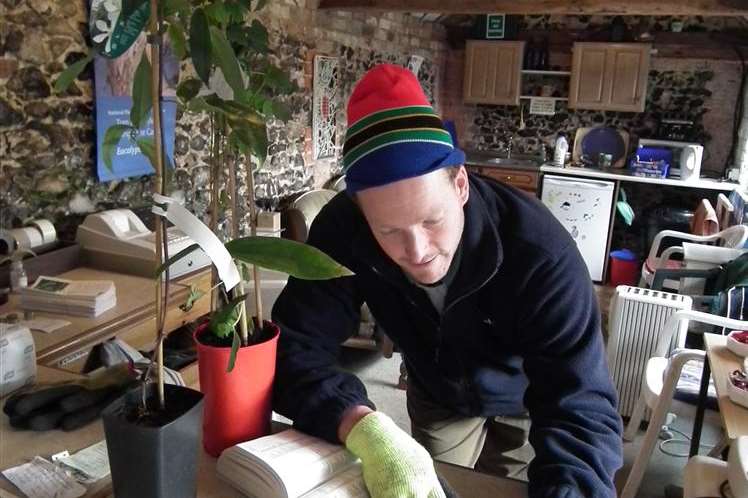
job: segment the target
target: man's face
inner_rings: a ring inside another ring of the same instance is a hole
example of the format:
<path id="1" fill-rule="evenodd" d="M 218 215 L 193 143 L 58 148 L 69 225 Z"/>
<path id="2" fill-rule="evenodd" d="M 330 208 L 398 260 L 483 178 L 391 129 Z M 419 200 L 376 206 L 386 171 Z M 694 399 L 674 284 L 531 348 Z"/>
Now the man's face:
<path id="1" fill-rule="evenodd" d="M 464 224 L 463 206 L 467 201 L 469 193 L 467 173 L 461 165 L 455 178 L 450 178 L 445 170 L 438 170 L 425 175 L 363 190 L 356 194 L 358 202 L 374 236 L 383 251 L 415 281 L 424 284 L 436 283 L 446 275 L 461 238 Z"/>

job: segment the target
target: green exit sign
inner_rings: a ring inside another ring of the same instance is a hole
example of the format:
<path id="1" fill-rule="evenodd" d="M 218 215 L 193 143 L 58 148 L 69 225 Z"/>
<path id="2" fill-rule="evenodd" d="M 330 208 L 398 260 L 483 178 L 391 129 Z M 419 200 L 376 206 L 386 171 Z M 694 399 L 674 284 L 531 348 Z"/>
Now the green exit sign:
<path id="1" fill-rule="evenodd" d="M 503 39 L 505 36 L 505 14 L 490 14 L 486 16 L 486 38 L 491 39 Z"/>

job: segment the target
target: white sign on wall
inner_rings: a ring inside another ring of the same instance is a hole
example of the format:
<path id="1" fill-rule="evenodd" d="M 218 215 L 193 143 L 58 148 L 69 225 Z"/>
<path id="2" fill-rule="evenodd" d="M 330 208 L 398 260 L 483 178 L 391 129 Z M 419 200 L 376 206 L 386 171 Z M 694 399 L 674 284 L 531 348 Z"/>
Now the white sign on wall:
<path id="1" fill-rule="evenodd" d="M 538 98 L 530 98 L 530 114 L 547 115 L 555 115 L 555 106 L 556 100 L 552 98 L 536 97 Z"/>

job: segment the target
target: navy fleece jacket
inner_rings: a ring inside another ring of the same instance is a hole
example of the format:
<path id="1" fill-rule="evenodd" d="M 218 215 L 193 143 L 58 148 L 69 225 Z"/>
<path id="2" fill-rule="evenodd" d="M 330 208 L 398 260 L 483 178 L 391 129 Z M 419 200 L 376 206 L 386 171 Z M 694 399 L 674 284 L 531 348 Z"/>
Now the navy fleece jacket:
<path id="1" fill-rule="evenodd" d="M 313 282 L 291 279 L 274 306 L 273 319 L 281 326 L 273 409 L 292 419 L 297 428 L 337 443 L 337 430 L 343 411 L 355 404 L 372 405 L 360 380 L 335 368 L 339 344 L 356 332 L 362 302 L 366 302 L 379 325 L 403 352 L 411 381 L 416 383 L 435 400 L 466 416 L 516 415 L 528 411 L 532 422 L 529 440 L 537 454 L 529 468 L 530 497 L 614 497 L 613 476 L 622 463 L 621 421 L 616 409 L 617 398 L 608 371 L 600 326 L 600 316 L 589 274 L 572 238 L 537 199 L 504 184 L 470 175 L 470 197 L 464 208 L 465 216 L 460 267 L 448 290 L 442 315 L 438 314 L 423 290 L 410 283 L 397 266 L 381 251 L 357 206 L 343 193 L 326 205 L 313 223 L 308 241 L 354 271 L 356 276 Z"/>

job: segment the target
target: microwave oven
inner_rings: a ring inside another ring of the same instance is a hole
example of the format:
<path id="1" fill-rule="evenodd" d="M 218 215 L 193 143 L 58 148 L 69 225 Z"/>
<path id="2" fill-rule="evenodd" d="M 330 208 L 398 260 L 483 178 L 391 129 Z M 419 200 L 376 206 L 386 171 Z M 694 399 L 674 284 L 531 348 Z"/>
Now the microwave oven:
<path id="1" fill-rule="evenodd" d="M 686 181 L 698 180 L 700 176 L 704 147 L 699 144 L 688 142 L 640 138 L 638 147 L 661 148 L 670 150 L 672 154 L 672 162 L 669 169 L 668 177 L 673 178 L 677 178 Z"/>

